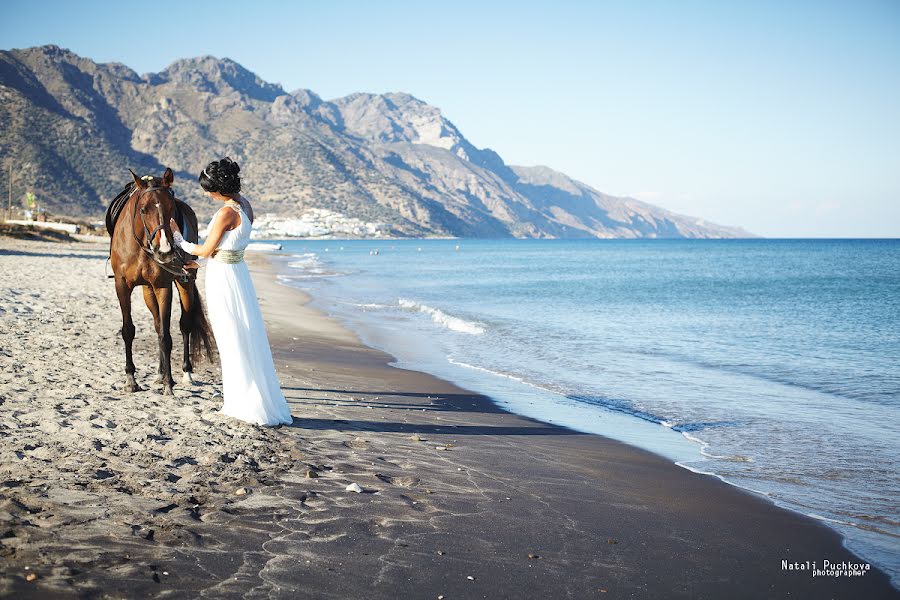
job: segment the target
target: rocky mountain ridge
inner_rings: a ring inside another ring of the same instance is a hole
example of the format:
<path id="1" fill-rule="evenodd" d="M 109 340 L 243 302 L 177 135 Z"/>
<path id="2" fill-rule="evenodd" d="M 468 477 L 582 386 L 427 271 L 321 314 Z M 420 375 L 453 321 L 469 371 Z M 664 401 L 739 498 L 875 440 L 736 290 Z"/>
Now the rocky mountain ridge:
<path id="1" fill-rule="evenodd" d="M 60 213 L 83 216 L 102 215 L 107 203 L 129 179 L 127 167 L 142 173 L 159 173 L 167 166 L 176 170 L 176 192 L 206 218 L 214 207 L 196 185 L 196 175 L 211 158 L 229 155 L 241 164 L 245 190 L 259 214 L 270 213 L 274 218 L 299 219 L 314 208 L 379 225 L 379 230 L 397 236 L 524 237 L 746 237 L 748 232 L 679 215 L 637 200 L 606 195 L 551 168 L 508 166 L 494 150 L 476 148 L 439 109 L 405 93 L 371 94 L 358 93 L 328 101 L 307 89 L 287 93 L 281 86 L 266 82 L 234 61 L 206 56 L 176 61 L 160 73 L 140 75 L 120 63 L 99 64 L 53 45 L 0 52 L 0 186 L 6 187 L 9 163 L 13 166 L 14 188 L 34 190 L 43 206 Z"/>

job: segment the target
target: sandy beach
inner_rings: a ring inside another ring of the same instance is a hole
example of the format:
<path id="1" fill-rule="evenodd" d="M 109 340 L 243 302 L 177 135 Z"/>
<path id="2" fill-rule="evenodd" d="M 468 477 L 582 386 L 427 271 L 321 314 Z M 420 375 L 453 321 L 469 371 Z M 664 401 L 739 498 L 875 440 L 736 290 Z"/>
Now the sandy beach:
<path id="1" fill-rule="evenodd" d="M 219 416 L 221 381 L 215 364 L 198 366 L 193 387 L 177 384 L 174 397 L 162 397 L 153 381 L 157 358 L 156 335 L 139 291 L 134 294 L 136 378 L 145 391 L 125 394 L 120 314 L 111 279 L 105 278 L 106 243 L 0 239 L 0 596 L 20 598 L 716 598 L 900 598 L 900 594 L 876 567 L 857 577 L 814 577 L 809 569 L 832 563 L 866 563 L 844 548 L 838 535 L 821 523 L 781 509 L 761 498 L 628 445 L 506 413 L 485 398 L 423 373 L 393 368 L 390 356 L 362 345 L 352 333 L 311 306 L 303 293 L 276 283 L 275 268 L 264 255 L 249 258 L 283 389 L 292 409 L 294 424 L 269 430 Z M 174 326 L 173 376 L 180 381 L 180 335 Z M 346 491 L 355 482 L 363 493 Z"/>

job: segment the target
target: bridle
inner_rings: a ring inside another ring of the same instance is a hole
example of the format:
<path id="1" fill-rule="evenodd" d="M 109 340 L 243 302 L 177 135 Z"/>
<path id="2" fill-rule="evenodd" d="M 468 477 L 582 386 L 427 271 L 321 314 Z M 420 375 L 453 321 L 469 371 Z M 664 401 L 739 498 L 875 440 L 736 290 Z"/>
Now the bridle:
<path id="1" fill-rule="evenodd" d="M 162 261 L 158 256 L 152 245 L 156 235 L 165 227 L 164 219 L 160 202 L 155 203 L 158 215 L 159 225 L 151 232 L 144 219 L 145 209 L 140 205 L 142 196 L 149 191 L 162 190 L 171 195 L 171 191 L 167 188 L 151 184 L 139 190 L 132 209 L 131 231 L 136 242 L 141 249 L 150 256 L 159 267 L 185 283 L 189 280 L 190 276 L 183 269 L 185 261 L 182 255 L 184 251 L 173 243 L 173 259 L 169 261 Z M 139 215 L 145 240 L 144 242 L 139 239 L 134 226 Z M 177 270 L 169 265 L 174 265 L 181 270 Z"/>

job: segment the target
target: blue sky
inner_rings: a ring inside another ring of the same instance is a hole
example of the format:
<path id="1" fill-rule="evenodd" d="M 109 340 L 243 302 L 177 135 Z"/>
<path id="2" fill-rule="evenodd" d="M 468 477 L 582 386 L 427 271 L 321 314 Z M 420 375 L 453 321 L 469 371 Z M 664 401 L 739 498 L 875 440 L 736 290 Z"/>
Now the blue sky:
<path id="1" fill-rule="evenodd" d="M 281 83 L 286 89 L 309 88 L 328 99 L 354 92 L 405 91 L 439 107 L 476 146 L 496 149 L 509 164 L 549 165 L 610 194 L 631 195 L 672 210 L 771 236 L 900 237 L 900 0 L 763 2 L 526 2 L 224 2 L 53 2 L 5 0 L 0 8 L 0 49 L 55 43 L 98 62 L 119 61 L 142 73 L 159 71 L 178 58 L 209 54 L 234 59 L 268 81 Z"/>

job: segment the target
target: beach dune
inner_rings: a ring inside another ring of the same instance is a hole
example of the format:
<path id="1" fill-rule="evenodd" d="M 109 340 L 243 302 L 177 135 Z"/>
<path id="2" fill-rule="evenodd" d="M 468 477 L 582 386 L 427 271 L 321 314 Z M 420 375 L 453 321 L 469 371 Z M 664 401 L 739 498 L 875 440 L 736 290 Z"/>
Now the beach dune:
<path id="1" fill-rule="evenodd" d="M 533 598 L 898 598 L 886 575 L 874 568 L 856 577 L 813 577 L 807 563 L 865 563 L 843 547 L 837 534 L 820 523 L 778 508 L 764 499 L 710 477 L 686 471 L 657 456 L 602 437 L 578 433 L 504 412 L 485 398 L 425 374 L 390 367 L 391 357 L 361 344 L 352 333 L 308 305 L 302 292 L 277 284 L 274 268 L 263 255 L 249 258 L 281 382 L 295 418 L 292 426 L 261 428 L 218 416 L 221 387 L 216 365 L 198 366 L 193 386 L 176 385 L 174 397 L 163 397 L 154 381 L 158 353 L 151 318 L 135 294 L 137 380 L 146 390 L 125 394 L 120 315 L 111 280 L 105 277 L 106 243 L 43 242 L 0 238 L 0 595 L 6 597 Z M 175 326 L 174 376 L 181 361 Z"/>

